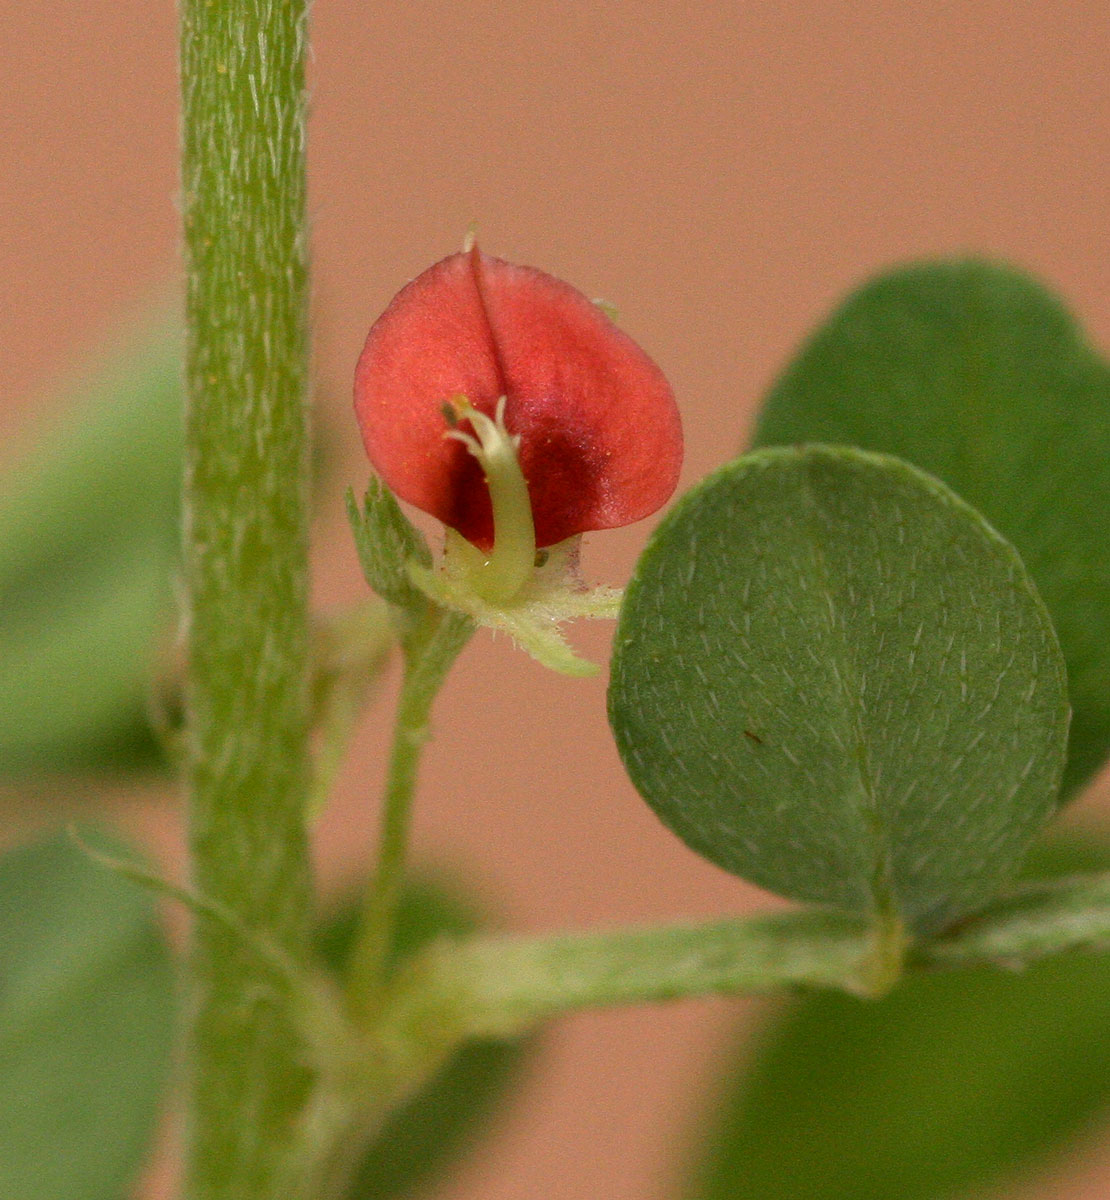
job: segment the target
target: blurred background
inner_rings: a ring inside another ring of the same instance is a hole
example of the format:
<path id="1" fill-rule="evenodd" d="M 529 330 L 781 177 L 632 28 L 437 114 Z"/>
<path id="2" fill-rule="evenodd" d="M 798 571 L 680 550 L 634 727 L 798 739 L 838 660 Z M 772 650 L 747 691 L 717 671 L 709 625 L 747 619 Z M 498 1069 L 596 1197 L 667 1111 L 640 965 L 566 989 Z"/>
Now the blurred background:
<path id="1" fill-rule="evenodd" d="M 502 5 L 317 0 L 312 16 L 310 195 L 313 241 L 318 431 L 324 462 L 315 535 L 315 600 L 323 608 L 365 596 L 343 515 L 343 490 L 368 476 L 348 404 L 352 369 L 370 323 L 404 282 L 458 246 L 472 221 L 487 252 L 540 267 L 617 306 L 621 323 L 663 367 L 678 395 L 689 439 L 683 487 L 734 455 L 744 442 L 759 399 L 804 336 L 849 289 L 877 270 L 911 258 L 967 252 L 1003 258 L 1031 270 L 1065 298 L 1102 351 L 1109 347 L 1110 23 L 1104 3 L 716 3 L 695 7 L 632 0 L 576 6 L 542 0 Z M 172 310 L 178 287 L 176 12 L 171 2 L 85 0 L 80 4 L 0 1 L 6 79 L 0 115 L 0 428 L 11 465 L 46 428 L 66 432 L 65 398 L 152 313 Z M 704 917 L 769 907 L 773 899 L 701 861 L 662 829 L 626 779 L 605 724 L 605 681 L 557 678 L 485 634 L 470 646 L 439 702 L 416 824 L 417 854 L 474 881 L 486 905 L 517 930 Z M 718 1000 L 571 1018 L 552 1029 L 493 1133 L 434 1194 L 440 1199 L 661 1200 L 674 1195 L 700 1113 L 738 1033 L 765 1014 L 765 1003 Z M 3 837 L 9 842 L 102 805 L 172 873 L 181 873 L 181 819 L 171 784 L 148 766 L 138 775 L 80 766 L 61 783 L 40 771 L 2 785 Z M 321 879 L 334 893 L 368 856 L 390 708 L 388 688 L 366 719 L 316 841 Z M 1008 1198 L 1088 1200 L 1110 1194 L 1110 1145 L 1091 1134 L 1029 1181 L 1004 1187 Z M 648 524 L 588 539 L 586 569 L 597 581 L 623 582 L 648 531 Z M 1110 823 L 1107 786 L 1095 786 L 1067 818 L 1088 826 Z M 145 1196 L 169 1196 L 173 1133 L 146 1173 Z M 572 631 L 584 653 L 604 659 L 611 626 Z"/>

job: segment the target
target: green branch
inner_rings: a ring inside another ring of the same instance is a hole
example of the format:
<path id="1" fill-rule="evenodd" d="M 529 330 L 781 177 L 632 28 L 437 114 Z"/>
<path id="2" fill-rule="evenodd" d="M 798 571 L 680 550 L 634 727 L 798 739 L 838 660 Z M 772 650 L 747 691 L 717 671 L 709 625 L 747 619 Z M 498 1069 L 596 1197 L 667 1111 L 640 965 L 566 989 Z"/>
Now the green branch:
<path id="1" fill-rule="evenodd" d="M 1069 950 L 1110 950 L 1110 873 L 1029 883 L 995 902 L 984 911 L 921 949 L 918 956 L 927 966 L 948 967 L 987 964 L 1022 966 L 1045 956 Z"/>
<path id="2" fill-rule="evenodd" d="M 297 965 L 306 960 L 311 917 L 311 883 L 304 822 L 308 769 L 307 474 L 306 385 L 307 359 L 304 134 L 305 2 L 182 0 L 183 187 L 188 329 L 184 572 L 187 592 L 188 664 L 186 686 L 190 840 L 194 887 Z M 196 924 L 192 957 L 193 999 L 186 1194 L 193 1200 L 263 1200 L 282 1194 L 281 1175 L 293 1124 L 311 1084 L 294 1019 L 289 984 L 221 923 L 201 920 Z"/>
<path id="3" fill-rule="evenodd" d="M 481 937 L 433 946 L 415 961 L 398 982 L 389 1019 L 399 1038 L 417 1040 L 434 1027 L 442 1037 L 511 1036 L 566 1011 L 718 993 L 768 992 L 799 985 L 864 991 L 875 944 L 867 920 L 808 910 L 721 921 L 712 924 L 526 938 L 514 936 Z M 1110 874 L 1029 886 L 997 902 L 981 915 L 910 954 L 910 969 L 992 964 L 1010 966 L 1069 949 L 1110 947 Z"/>

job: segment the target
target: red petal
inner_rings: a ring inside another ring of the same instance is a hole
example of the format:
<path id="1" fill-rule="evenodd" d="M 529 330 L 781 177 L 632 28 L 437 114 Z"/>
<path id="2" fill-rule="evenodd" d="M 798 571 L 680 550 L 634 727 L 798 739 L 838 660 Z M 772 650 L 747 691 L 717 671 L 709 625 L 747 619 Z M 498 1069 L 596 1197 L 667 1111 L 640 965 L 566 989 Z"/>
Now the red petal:
<path id="1" fill-rule="evenodd" d="M 620 526 L 647 516 L 668 500 L 676 484 L 682 456 L 682 431 L 672 391 L 657 366 L 583 294 L 547 274 L 483 255 L 476 249 L 444 258 L 402 290 L 371 329 L 356 370 L 355 407 L 369 459 L 389 487 L 403 499 L 432 514 L 486 550 L 494 540 L 489 495 L 477 462 L 457 440 L 447 439 L 443 403 L 459 393 L 492 417 L 499 396 L 507 395 L 506 424 L 520 439 L 520 458 L 532 502 L 538 547 L 548 546 L 585 531 Z"/>

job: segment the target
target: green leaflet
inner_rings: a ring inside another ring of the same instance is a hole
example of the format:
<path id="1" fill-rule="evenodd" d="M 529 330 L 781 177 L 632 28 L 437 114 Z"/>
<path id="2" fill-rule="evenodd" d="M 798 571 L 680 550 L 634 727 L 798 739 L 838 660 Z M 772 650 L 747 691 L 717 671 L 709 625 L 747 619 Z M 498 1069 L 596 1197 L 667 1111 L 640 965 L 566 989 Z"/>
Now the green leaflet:
<path id="1" fill-rule="evenodd" d="M 1033 280 L 1007 267 L 972 261 L 930 262 L 900 269 L 872 281 L 848 299 L 810 339 L 770 393 L 756 431 L 757 445 L 829 442 L 892 453 L 941 478 L 986 517 L 1018 550 L 1050 611 L 1067 664 L 1073 716 L 1064 791 L 1075 792 L 1110 754 L 1110 525 L 1105 516 L 1110 497 L 1110 366 L 1094 352 L 1062 303 Z"/>
<path id="2" fill-rule="evenodd" d="M 170 605 L 172 563 L 176 561 L 182 444 L 181 337 L 174 327 L 161 327 L 138 341 L 107 370 L 65 404 L 64 413 L 39 435 L 37 448 L 6 468 L 0 480 L 0 776 L 41 769 L 77 769 L 156 761 L 147 712 L 147 698 L 156 638 L 166 623 Z"/>
<path id="3" fill-rule="evenodd" d="M 14 850 L 0 860 L 0 1196 L 31 1200 L 118 1200 L 126 1194 L 143 1160 L 155 1122 L 169 1062 L 173 1005 L 169 955 L 147 894 L 88 861 L 68 838 L 62 836 Z"/>
<path id="4" fill-rule="evenodd" d="M 176 533 L 179 504 L 182 433 L 181 363 L 182 338 L 175 324 L 160 325 L 141 335 L 85 385 L 61 398 L 49 423 L 37 431 L 36 442 L 15 463 L 7 462 L 0 484 L 0 591 L 9 602 L 41 603 L 41 583 L 64 567 L 79 566 L 97 547 L 132 538 L 135 528 L 157 528 L 170 537 Z"/>
<path id="5" fill-rule="evenodd" d="M 5 623 L 0 629 L 0 776 L 35 770 L 57 770 L 154 764 L 157 752 L 151 733 L 148 696 L 158 635 L 166 624 L 170 603 L 170 583 L 176 559 L 170 546 L 145 537 L 131 545 L 121 544 L 107 560 L 68 580 L 75 590 L 67 596 L 50 597 L 32 621 Z"/>
<path id="6" fill-rule="evenodd" d="M 756 1048 L 742 1047 L 714 1117 L 699 1129 L 696 1178 L 684 1194 L 697 1200 L 951 1200 L 990 1193 L 1058 1153 L 1069 1139 L 1088 1130 L 1110 1104 L 1110 1040 L 1106 1035 L 1106 1015 L 1110 1008 L 1110 956 L 1073 954 L 1045 960 L 1017 974 L 981 969 L 908 976 L 893 993 L 879 1001 L 861 1002 L 829 991 L 787 1005 L 759 1034 Z M 1110 867 L 1107 845 L 1069 841 L 1034 854 L 1038 874 L 1059 874 Z"/>
<path id="7" fill-rule="evenodd" d="M 656 531 L 630 583 L 615 642 L 609 716 L 632 781 L 665 823 L 695 850 L 722 867 L 783 895 L 855 912 L 898 916 L 919 933 L 937 928 L 982 905 L 1016 872 L 1030 841 L 1055 808 L 1068 726 L 1064 671 L 1051 624 L 1014 551 L 945 486 L 898 460 L 849 449 L 811 448 L 759 451 L 723 468 L 685 496 Z"/>

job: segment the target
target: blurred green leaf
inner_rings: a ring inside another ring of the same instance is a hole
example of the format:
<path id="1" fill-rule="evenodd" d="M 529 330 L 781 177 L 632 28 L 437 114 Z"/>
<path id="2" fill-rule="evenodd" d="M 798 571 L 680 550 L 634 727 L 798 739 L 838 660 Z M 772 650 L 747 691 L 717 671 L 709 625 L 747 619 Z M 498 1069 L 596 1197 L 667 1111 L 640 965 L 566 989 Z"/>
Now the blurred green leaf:
<path id="1" fill-rule="evenodd" d="M 420 1191 L 454 1159 L 458 1158 L 489 1124 L 518 1078 L 531 1042 L 482 1040 L 466 1044 L 422 1090 L 391 1116 L 367 1154 L 346 1200 L 401 1200 Z M 394 967 L 436 936 L 468 934 L 479 924 L 471 908 L 438 885 L 420 883 L 409 886 L 403 898 L 391 963 Z M 341 969 L 354 932 L 356 911 L 352 906 L 327 926 L 321 936 L 322 949 L 333 967 Z"/>
<path id="2" fill-rule="evenodd" d="M 135 345 L 80 393 L 70 397 L 24 458 L 8 464 L 0 481 L 0 776 L 40 769 L 74 769 L 155 761 L 156 750 L 147 719 L 147 700 L 155 641 L 169 614 L 171 567 L 177 551 L 182 438 L 181 339 L 175 327 L 162 327 Z"/>
<path id="3" fill-rule="evenodd" d="M 159 529 L 165 536 L 177 538 L 182 447 L 182 338 L 175 322 L 146 332 L 84 386 L 60 398 L 49 420 L 35 432 L 34 443 L 17 462 L 7 462 L 0 486 L 0 591 L 9 605 L 21 601 L 38 607 L 40 583 L 99 555 L 96 550 L 117 541 L 132 542 L 136 529 Z"/>
<path id="4" fill-rule="evenodd" d="M 1051 613 L 1066 660 L 1073 713 L 1065 792 L 1082 785 L 1110 754 L 1110 525 L 1104 513 L 1110 494 L 1110 366 L 1092 350 L 1079 327 L 1058 300 L 1034 280 L 1005 267 L 972 260 L 913 265 L 880 277 L 851 296 L 810 339 L 767 398 L 756 432 L 756 445 L 832 442 L 896 454 L 942 479 L 987 518 L 1018 550 Z"/>
<path id="5" fill-rule="evenodd" d="M 88 861 L 68 838 L 57 837 L 15 850 L 0 859 L 0 1196 L 18 1200 L 122 1200 L 140 1167 L 153 1130 L 169 1064 L 173 1003 L 169 954 L 148 895 Z"/>
<path id="6" fill-rule="evenodd" d="M 1092 1127 L 1110 1105 L 1110 956 L 1071 955 L 1045 960 L 1019 974 L 988 969 L 909 977 L 883 1000 L 866 1002 L 831 993 L 815 994 L 789 1006 L 766 1026 L 754 1050 L 741 1046 L 737 1070 L 725 1087 L 721 1114 L 713 1119 L 693 1185 L 684 1193 L 699 1200 L 955 1200 L 1003 1184 L 1058 1154 L 1072 1137 Z M 1066 841 L 1032 857 L 1035 875 L 1110 868 L 1110 846 Z"/>
<path id="7" fill-rule="evenodd" d="M 896 912 L 917 930 L 933 929 L 984 904 L 1017 871 L 1032 838 L 1054 810 L 1066 739 L 1067 709 L 1063 666 L 1049 620 L 1014 551 L 944 485 L 900 461 L 845 448 L 761 450 L 722 469 L 682 498 L 654 534 L 627 590 L 614 649 L 609 715 L 631 780 L 666 825 L 712 862 L 783 895 L 856 912 Z"/>
<path id="8" fill-rule="evenodd" d="M 45 609 L 34 623 L 0 626 L 0 773 L 148 764 L 156 762 L 148 709 L 154 649 L 167 620 L 174 557 L 169 547 L 144 540 L 130 547 L 130 556 L 119 553 L 75 583 L 75 591 L 67 599 Z"/>

